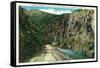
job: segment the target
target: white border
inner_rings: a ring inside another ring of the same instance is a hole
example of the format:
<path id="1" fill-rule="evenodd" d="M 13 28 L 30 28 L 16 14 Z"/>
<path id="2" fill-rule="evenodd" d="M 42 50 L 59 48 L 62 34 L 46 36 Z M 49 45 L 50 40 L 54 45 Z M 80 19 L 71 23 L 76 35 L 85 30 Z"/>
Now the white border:
<path id="1" fill-rule="evenodd" d="M 44 6 L 58 6 L 62 7 L 60 6 L 65 7 L 74 7 L 72 6 L 57 5 L 51 5 L 43 4 L 39 4 L 25 3 L 16 3 L 16 65 L 26 65 L 39 64 L 49 64 L 49 62 L 31 62 L 23 63 L 19 63 L 19 43 L 18 45 L 19 41 L 19 23 L 18 25 L 19 21 L 19 6 L 35 6 L 33 5 L 37 6 L 35 5 L 39 6 L 37 5 L 41 6 L 39 5 Z M 85 7 L 81 6 L 83 7 L 79 6 L 80 7 L 77 6 L 73 6 L 75 7 L 83 9 L 94 9 L 95 11 L 95 20 L 94 18 L 95 26 L 95 58 L 93 59 L 87 59 L 73 60 L 69 60 L 65 61 L 67 60 L 54 62 L 52 63 L 58 63 L 71 62 L 77 62 L 90 61 L 95 61 L 96 59 L 96 52 L 97 48 L 96 50 L 97 45 L 96 40 L 96 34 L 97 36 L 96 32 L 97 28 L 96 30 L 96 7 Z"/>

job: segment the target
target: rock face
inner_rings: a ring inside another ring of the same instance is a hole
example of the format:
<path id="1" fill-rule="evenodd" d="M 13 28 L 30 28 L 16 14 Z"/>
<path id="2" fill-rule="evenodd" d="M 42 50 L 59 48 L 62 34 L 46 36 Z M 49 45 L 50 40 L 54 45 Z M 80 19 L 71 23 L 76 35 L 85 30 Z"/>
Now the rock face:
<path id="1" fill-rule="evenodd" d="M 71 13 L 68 18 L 69 18 L 67 22 L 66 20 L 67 26 L 65 30 L 65 32 L 64 41 L 63 39 L 64 45 L 61 47 L 67 48 L 73 50 L 78 53 L 79 53 L 88 58 L 90 58 L 94 57 L 94 44 L 95 46 L 94 41 L 94 27 L 92 27 L 93 24 L 91 23 L 94 23 L 93 19 L 94 15 L 94 11 L 92 10 L 79 10 L 81 11 Z"/>
<path id="2" fill-rule="evenodd" d="M 51 14 L 36 10 L 32 10 L 28 11 L 20 7 L 19 14 L 19 58 L 20 62 L 24 62 L 31 58 L 34 54 L 39 53 L 43 48 L 44 50 L 44 45 L 49 44 L 55 43 L 56 45 L 54 46 L 61 48 L 73 50 L 75 52 L 82 55 L 84 59 L 85 58 L 93 58 L 94 56 L 94 48 L 95 44 L 94 31 L 94 11 L 90 9 L 81 9 L 77 11 L 75 11 L 69 14 L 65 13 L 67 14 L 57 15 Z"/>

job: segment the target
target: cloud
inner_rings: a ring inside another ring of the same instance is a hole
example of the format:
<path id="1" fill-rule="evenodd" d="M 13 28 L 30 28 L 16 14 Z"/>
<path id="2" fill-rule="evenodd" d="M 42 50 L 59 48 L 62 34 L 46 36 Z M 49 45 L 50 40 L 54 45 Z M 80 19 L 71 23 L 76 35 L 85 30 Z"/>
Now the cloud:
<path id="1" fill-rule="evenodd" d="M 72 11 L 65 10 L 61 10 L 49 9 L 40 9 L 40 11 L 41 11 L 52 14 L 60 15 L 66 13 L 72 13 Z"/>

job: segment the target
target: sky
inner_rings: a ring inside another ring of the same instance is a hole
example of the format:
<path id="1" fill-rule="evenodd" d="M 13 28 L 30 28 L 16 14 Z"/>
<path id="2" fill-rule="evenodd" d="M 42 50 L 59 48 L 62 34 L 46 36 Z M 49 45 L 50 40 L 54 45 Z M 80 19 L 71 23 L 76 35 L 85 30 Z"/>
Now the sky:
<path id="1" fill-rule="evenodd" d="M 57 7 L 51 6 L 52 7 L 48 6 L 23 6 L 21 7 L 27 10 L 38 10 L 49 13 L 58 15 L 66 13 L 73 13 L 71 12 L 77 10 L 77 8 L 71 7 L 59 7 L 55 6 Z"/>

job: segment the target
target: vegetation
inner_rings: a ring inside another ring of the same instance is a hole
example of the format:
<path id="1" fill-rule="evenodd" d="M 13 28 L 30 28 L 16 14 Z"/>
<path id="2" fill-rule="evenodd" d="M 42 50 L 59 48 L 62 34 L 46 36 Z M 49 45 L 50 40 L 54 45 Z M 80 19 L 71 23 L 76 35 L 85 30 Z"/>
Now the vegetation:
<path id="1" fill-rule="evenodd" d="M 90 9 L 84 9 L 78 10 L 69 14 L 56 15 L 47 13 L 37 10 L 26 10 L 21 7 L 19 9 L 19 59 L 20 61 L 18 62 L 26 62 L 36 54 L 40 53 L 44 48 L 44 45 L 48 44 L 52 44 L 54 41 L 56 44 L 55 46 L 60 48 L 69 49 L 75 51 L 75 52 L 80 54 L 84 56 L 86 57 L 84 58 L 93 58 L 94 56 L 94 30 L 93 23 L 94 11 Z"/>

